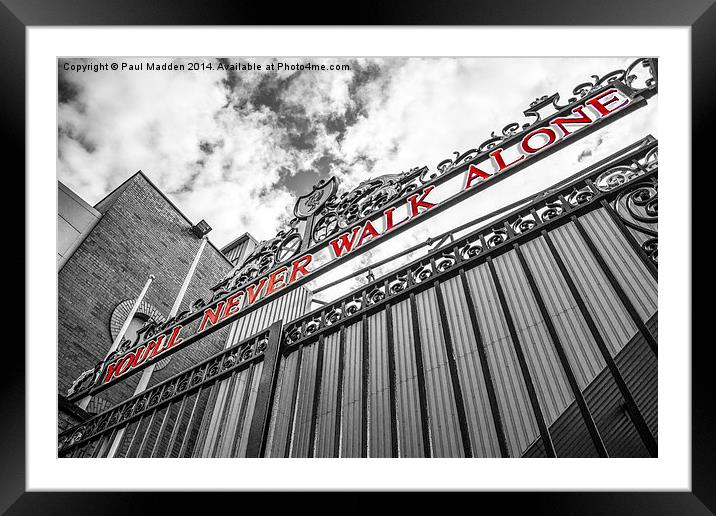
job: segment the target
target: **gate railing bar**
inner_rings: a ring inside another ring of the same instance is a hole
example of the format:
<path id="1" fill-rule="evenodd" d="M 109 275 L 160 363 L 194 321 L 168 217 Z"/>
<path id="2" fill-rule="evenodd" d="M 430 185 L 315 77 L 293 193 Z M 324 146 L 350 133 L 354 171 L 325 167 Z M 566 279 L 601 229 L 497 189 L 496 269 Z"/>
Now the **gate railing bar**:
<path id="1" fill-rule="evenodd" d="M 368 416 L 369 404 L 368 399 L 369 377 L 369 348 L 367 315 L 363 314 L 361 321 L 361 346 L 362 350 L 361 387 L 361 457 L 364 458 L 368 457 Z"/>
<path id="2" fill-rule="evenodd" d="M 316 427 L 317 423 L 318 409 L 320 402 L 324 355 L 325 344 L 323 334 L 318 338 L 318 344 L 316 350 L 317 355 L 313 394 L 312 398 L 311 417 L 309 429 L 309 441 L 308 458 L 314 458 L 316 442 Z"/>
<path id="3" fill-rule="evenodd" d="M 398 424 L 397 417 L 396 382 L 395 349 L 393 327 L 392 308 L 389 302 L 385 306 L 386 327 L 388 366 L 388 377 L 390 416 L 391 456 L 395 458 L 399 457 L 399 445 L 397 428 Z"/>
<path id="4" fill-rule="evenodd" d="M 340 457 L 340 447 L 342 420 L 343 391 L 344 387 L 345 347 L 345 335 L 346 329 L 345 325 L 341 325 L 339 340 L 338 359 L 337 386 L 338 390 L 337 389 L 335 412 L 334 445 L 334 457 Z"/>
<path id="5" fill-rule="evenodd" d="M 644 418 L 636 403 L 632 394 L 627 386 L 623 377 L 602 336 L 573 279 L 547 230 L 542 230 L 541 234 L 545 241 L 571 294 L 574 299 L 603 358 L 623 398 L 628 409 L 632 414 L 635 427 L 649 453 L 653 457 L 657 457 L 657 444 L 655 439 L 648 427 Z"/>
<path id="6" fill-rule="evenodd" d="M 262 372 L 257 389 L 257 394 L 249 430 L 246 457 L 265 457 L 269 428 L 279 371 L 280 359 L 282 328 L 282 321 L 277 321 L 268 328 L 268 340 L 264 355 Z M 246 385 L 246 392 L 251 390 L 251 382 Z"/>
<path id="7" fill-rule="evenodd" d="M 425 458 L 432 457 L 431 446 L 431 434 L 429 422 L 429 416 L 425 383 L 425 376 L 422 349 L 422 342 L 420 334 L 418 319 L 417 306 L 414 292 L 410 292 L 409 296 L 411 313 L 413 339 L 415 356 L 420 411 L 422 430 L 423 450 Z"/>

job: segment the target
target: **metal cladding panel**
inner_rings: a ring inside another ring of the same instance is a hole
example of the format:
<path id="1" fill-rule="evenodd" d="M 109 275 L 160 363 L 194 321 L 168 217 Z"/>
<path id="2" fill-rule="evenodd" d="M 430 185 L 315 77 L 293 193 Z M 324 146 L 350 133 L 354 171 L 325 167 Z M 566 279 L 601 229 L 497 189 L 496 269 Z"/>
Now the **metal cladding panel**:
<path id="1" fill-rule="evenodd" d="M 277 298 L 273 301 L 257 309 L 233 323 L 229 338 L 226 345 L 228 347 L 244 340 L 264 330 L 278 320 L 283 320 L 284 324 L 295 319 L 308 312 L 312 295 L 310 291 L 304 288 L 298 288 Z"/>
<path id="2" fill-rule="evenodd" d="M 434 287 L 415 295 L 421 340 L 429 423 L 432 455 L 436 457 L 464 457 L 464 449 L 461 436 L 455 400 L 442 330 L 441 318 Z"/>
<path id="3" fill-rule="evenodd" d="M 324 338 L 324 351 L 319 398 L 316 416 L 316 431 L 314 457 L 334 457 L 337 414 L 336 407 L 339 388 L 338 381 L 340 346 L 340 332 L 336 332 Z"/>
<path id="4" fill-rule="evenodd" d="M 585 228 L 601 251 L 602 255 L 643 321 L 647 320 L 657 311 L 657 283 L 644 264 L 636 254 L 604 209 L 600 208 L 588 214 L 581 218 Z"/>
<path id="5" fill-rule="evenodd" d="M 625 410 L 621 395 L 609 371 L 605 367 L 584 391 L 585 398 L 610 457 L 648 457 L 648 453 Z M 583 423 L 579 417 L 576 403 L 573 403 L 557 420 L 549 429 L 558 452 L 558 456 L 579 457 L 593 456 L 587 446 L 589 439 L 585 434 Z M 644 342 L 640 350 L 635 344 L 637 340 L 643 340 L 642 335 L 637 335 L 614 359 L 628 370 L 633 370 L 635 376 L 650 375 L 650 365 L 644 363 L 638 355 L 652 353 Z M 545 457 L 544 451 L 538 440 L 525 452 L 524 457 Z M 644 411 L 645 418 L 649 420 L 655 417 L 655 403 L 654 412 Z"/>
<path id="6" fill-rule="evenodd" d="M 310 433 L 316 376 L 316 369 L 318 354 L 318 342 L 304 346 L 302 353 L 298 389 L 296 396 L 293 428 L 291 432 L 291 438 L 290 457 L 308 457 L 310 442 Z"/>
<path id="7" fill-rule="evenodd" d="M 511 457 L 519 457 L 526 448 L 538 436 L 538 429 L 510 336 L 487 264 L 483 264 L 465 272 L 476 309 L 479 327 L 486 350 L 495 385 L 496 394 Z"/>
<path id="8" fill-rule="evenodd" d="M 199 457 L 211 457 L 216 442 L 223 413 L 225 412 L 229 394 L 233 387 L 232 383 L 235 375 L 233 375 L 216 383 L 218 384 L 216 400 L 211 409 L 207 409 L 207 415 L 209 424 Z"/>
<path id="9" fill-rule="evenodd" d="M 599 457 L 580 413 L 576 402 L 570 405 L 551 426 L 549 429 L 557 457 Z M 524 458 L 547 458 L 542 441 L 538 438 L 524 454 Z"/>
<path id="10" fill-rule="evenodd" d="M 556 247 L 570 275 L 574 281 L 610 352 L 613 357 L 637 331 L 636 327 L 593 256 L 573 223 L 569 223 L 551 232 Z"/>
<path id="11" fill-rule="evenodd" d="M 206 389 L 209 393 L 207 400 L 203 407 L 198 404 L 196 408 L 197 412 L 201 408 L 201 412 L 196 413 L 192 423 L 190 430 L 195 439 L 189 441 L 189 446 L 187 449 L 187 455 L 191 449 L 191 454 L 185 456 L 190 456 L 196 458 L 201 456 L 210 425 L 213 408 L 216 402 L 219 391 L 219 384 L 215 383 Z M 200 404 L 202 398 L 200 396 Z"/>
<path id="12" fill-rule="evenodd" d="M 636 335 L 632 344 L 617 356 L 615 360 L 634 399 L 640 412 L 644 415 L 647 425 L 654 436 L 658 438 L 658 361 L 641 334 Z M 659 317 L 655 315 L 646 325 L 654 333 Z"/>
<path id="13" fill-rule="evenodd" d="M 391 419 L 389 394 L 388 351 L 386 325 L 386 313 L 382 311 L 367 319 L 368 329 L 369 353 L 368 410 L 368 457 L 391 457 Z"/>
<path id="14" fill-rule="evenodd" d="M 391 307 L 392 312 L 396 378 L 396 406 L 397 432 L 400 457 L 424 457 L 423 439 L 420 412 L 419 396 L 411 311 L 409 301 L 405 300 Z"/>
<path id="15" fill-rule="evenodd" d="M 475 457 L 500 457 L 500 450 L 491 410 L 474 332 L 470 323 L 470 317 L 466 307 L 465 293 L 460 278 L 456 277 L 448 280 L 441 284 L 446 310 L 447 320 L 452 338 L 459 380 L 462 389 L 472 450 Z"/>
<path id="16" fill-rule="evenodd" d="M 362 324 L 361 322 L 346 327 L 345 332 L 344 363 L 343 389 L 341 407 L 342 411 L 340 435 L 340 457 L 361 457 L 362 431 L 362 365 L 363 361 L 362 352 Z"/>
<path id="17" fill-rule="evenodd" d="M 294 384 L 298 381 L 297 372 L 299 353 L 293 352 L 284 357 L 280 357 L 280 365 L 274 397 L 273 408 L 270 420 L 266 452 L 267 457 L 284 457 L 289 431 L 289 425 L 293 404 L 293 392 Z"/>
<path id="18" fill-rule="evenodd" d="M 252 380 L 250 384 L 250 390 L 248 394 L 248 398 L 246 404 L 246 409 L 240 423 L 242 425 L 240 433 L 234 437 L 235 446 L 234 444 L 233 456 L 240 457 L 245 457 L 247 449 L 249 433 L 251 422 L 256 405 L 256 400 L 258 393 L 258 388 L 262 373 L 264 362 L 256 364 Z"/>
<path id="19" fill-rule="evenodd" d="M 540 237 L 525 244 L 522 248 L 556 331 L 564 349 L 580 389 L 584 389 L 606 365 L 597 345 L 549 249 L 544 239 Z"/>
<path id="20" fill-rule="evenodd" d="M 247 416 L 253 408 L 250 390 L 250 386 L 260 378 L 263 362 L 259 362 L 237 373 L 234 381 L 227 388 L 226 400 L 223 406 L 223 412 L 219 421 L 216 435 L 208 456 L 217 457 L 229 457 L 244 456 L 237 453 L 238 445 L 242 438 L 246 439 L 249 426 L 246 424 Z"/>
<path id="21" fill-rule="evenodd" d="M 218 429 L 216 441 L 213 447 L 213 454 L 210 456 L 227 457 L 232 456 L 232 442 L 236 432 L 240 413 L 244 404 L 244 396 L 248 377 L 252 375 L 253 371 L 253 365 L 249 368 L 241 371 L 235 374 L 235 379 L 230 386 L 230 390 L 227 395 L 227 401 L 225 402 L 221 422 Z"/>
<path id="22" fill-rule="evenodd" d="M 517 255 L 513 250 L 494 260 L 499 279 L 504 288 L 507 302 L 537 393 L 540 406 L 543 411 L 547 425 L 551 424 L 574 399 L 553 344 Z"/>

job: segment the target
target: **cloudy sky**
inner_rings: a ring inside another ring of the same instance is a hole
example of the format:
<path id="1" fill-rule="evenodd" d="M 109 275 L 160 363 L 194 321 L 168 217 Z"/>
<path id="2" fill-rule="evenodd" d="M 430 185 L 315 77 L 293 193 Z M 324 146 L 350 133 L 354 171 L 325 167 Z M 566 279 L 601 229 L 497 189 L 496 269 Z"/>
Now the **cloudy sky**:
<path id="1" fill-rule="evenodd" d="M 195 59 L 137 59 L 124 62 L 198 62 L 212 65 L 213 71 L 112 71 L 86 72 L 64 71 L 64 60 L 59 60 L 58 105 L 58 178 L 92 205 L 139 169 L 149 176 L 193 222 L 204 219 L 214 228 L 209 237 L 219 248 L 247 230 L 258 240 L 271 238 L 291 214 L 295 197 L 307 192 L 316 181 L 334 174 L 347 189 L 370 177 L 426 165 L 433 169 L 443 159 L 476 146 L 511 121 L 523 122 L 522 112 L 537 97 L 558 92 L 567 100 L 576 84 L 629 65 L 634 58 L 421 58 L 271 59 L 261 58 Z M 354 263 L 354 268 L 395 251 L 479 214 L 546 187 L 647 134 L 656 135 L 656 97 L 647 106 L 541 162 L 474 197 L 474 201 L 413 230 Z M 264 71 L 269 62 L 348 64 L 348 71 Z M 250 63 L 263 65 L 263 71 L 218 71 L 218 64 Z M 102 60 L 71 59 L 70 64 L 97 63 Z"/>

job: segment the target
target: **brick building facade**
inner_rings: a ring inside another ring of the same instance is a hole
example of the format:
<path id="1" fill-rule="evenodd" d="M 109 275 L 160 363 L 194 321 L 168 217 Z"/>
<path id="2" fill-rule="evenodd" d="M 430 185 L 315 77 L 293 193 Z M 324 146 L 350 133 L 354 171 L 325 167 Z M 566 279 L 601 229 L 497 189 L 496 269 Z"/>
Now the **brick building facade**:
<path id="1" fill-rule="evenodd" d="M 63 399 L 68 389 L 79 375 L 104 359 L 114 340 L 110 322 L 119 304 L 133 304 L 151 273 L 155 277 L 144 299 L 146 305 L 163 316 L 167 316 L 201 243 L 200 239 L 191 232 L 192 224 L 142 172 L 137 172 L 95 206 L 101 217 L 64 263 L 58 273 L 58 381 L 60 429 L 72 424 L 87 414 Z M 221 280 L 233 264 L 210 242 L 205 248 L 182 302 L 180 312 L 199 297 L 208 298 L 209 287 Z M 165 367 L 155 370 L 149 385 L 153 385 L 187 368 L 223 348 L 227 335 L 228 328 L 174 355 Z M 87 407 L 89 412 L 101 410 L 132 395 L 141 375 L 135 376 L 104 392 Z"/>

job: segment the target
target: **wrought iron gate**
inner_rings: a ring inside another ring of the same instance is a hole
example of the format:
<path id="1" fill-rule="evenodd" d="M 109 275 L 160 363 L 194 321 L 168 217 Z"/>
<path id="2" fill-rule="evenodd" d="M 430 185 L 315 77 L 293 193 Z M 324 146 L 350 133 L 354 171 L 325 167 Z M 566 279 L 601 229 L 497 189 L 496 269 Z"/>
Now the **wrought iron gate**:
<path id="1" fill-rule="evenodd" d="M 60 436 L 60 457 L 257 457 L 382 457 L 657 456 L 656 359 L 657 355 L 658 173 L 657 142 L 650 136 L 623 150 L 617 158 L 598 163 L 576 181 L 548 191 L 513 213 L 286 325 L 278 323 L 181 374 L 97 416 Z"/>

